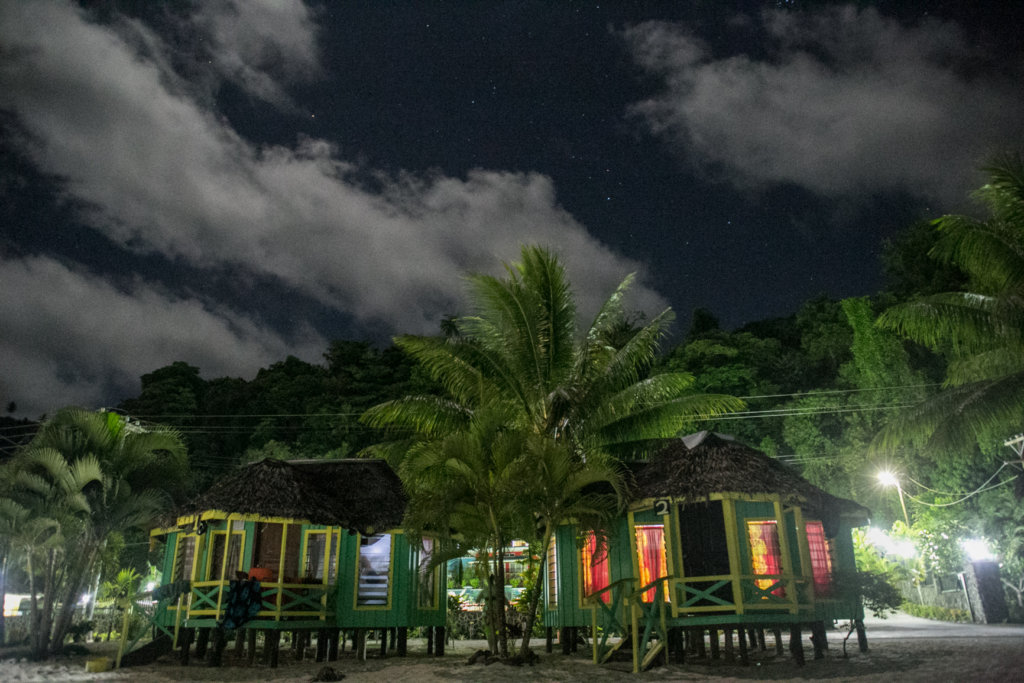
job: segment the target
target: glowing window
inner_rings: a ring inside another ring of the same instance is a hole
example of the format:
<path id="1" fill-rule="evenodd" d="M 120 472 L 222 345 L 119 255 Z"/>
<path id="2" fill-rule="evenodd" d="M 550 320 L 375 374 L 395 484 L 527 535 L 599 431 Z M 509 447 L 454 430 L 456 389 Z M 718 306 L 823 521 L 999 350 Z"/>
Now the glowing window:
<path id="1" fill-rule="evenodd" d="M 664 525 L 635 525 L 636 544 L 641 587 L 647 585 L 659 578 L 668 576 L 666 554 L 664 544 Z M 645 591 L 642 599 L 646 602 L 654 601 L 656 587 Z"/>
<path id="2" fill-rule="evenodd" d="M 781 553 L 776 520 L 769 521 L 747 521 L 747 528 L 750 545 L 753 574 L 758 575 L 768 575 L 774 577 L 755 580 L 755 584 L 762 590 L 768 590 L 781 579 Z M 776 596 L 785 597 L 785 589 L 780 585 L 770 592 Z"/>
<path id="3" fill-rule="evenodd" d="M 814 583 L 815 594 L 820 597 L 829 596 L 832 586 L 832 564 L 829 543 L 825 536 L 823 526 L 820 521 L 807 521 L 806 526 L 807 537 Z"/>
<path id="4" fill-rule="evenodd" d="M 583 596 L 587 597 L 607 587 L 610 582 L 610 566 L 607 547 L 599 548 L 595 534 L 589 534 L 581 552 L 581 562 L 583 581 Z M 610 593 L 606 592 L 600 597 L 605 603 L 610 602 Z"/>

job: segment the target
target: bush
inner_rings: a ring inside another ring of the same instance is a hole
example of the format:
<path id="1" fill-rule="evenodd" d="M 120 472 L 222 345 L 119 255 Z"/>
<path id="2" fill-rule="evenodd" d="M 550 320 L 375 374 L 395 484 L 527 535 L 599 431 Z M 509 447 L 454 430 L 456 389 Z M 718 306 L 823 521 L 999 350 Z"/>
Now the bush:
<path id="1" fill-rule="evenodd" d="M 961 609 L 949 608 L 931 605 L 923 605 L 909 602 L 905 602 L 900 606 L 904 612 L 912 616 L 935 620 L 960 623 L 970 623 L 972 620 L 969 612 Z"/>

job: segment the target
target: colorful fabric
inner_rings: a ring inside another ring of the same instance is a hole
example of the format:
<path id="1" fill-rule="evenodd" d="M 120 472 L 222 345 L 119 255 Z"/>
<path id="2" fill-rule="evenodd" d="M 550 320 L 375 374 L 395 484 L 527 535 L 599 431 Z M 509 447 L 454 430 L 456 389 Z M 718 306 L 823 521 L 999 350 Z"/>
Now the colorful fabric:
<path id="1" fill-rule="evenodd" d="M 830 595 L 832 588 L 832 565 L 828 542 L 826 538 L 822 522 L 818 521 L 807 521 L 806 528 L 814 584 L 815 596 L 824 597 Z"/>
<path id="2" fill-rule="evenodd" d="M 782 572 L 781 565 L 781 552 L 776 521 L 772 520 L 765 521 L 747 521 L 747 528 L 751 551 L 752 569 L 754 575 L 769 575 L 773 578 L 756 579 L 755 583 L 761 590 L 766 590 L 779 581 Z M 770 593 L 781 598 L 785 596 L 785 588 L 780 585 Z"/>
<path id="3" fill-rule="evenodd" d="M 593 594 L 607 587 L 610 582 L 610 565 L 607 547 L 598 549 L 597 537 L 591 534 L 584 545 L 581 554 L 581 560 L 583 579 L 583 593 L 585 597 Z M 610 602 L 610 592 L 602 593 L 601 599 L 606 603 Z"/>
<path id="4" fill-rule="evenodd" d="M 664 544 L 664 525 L 637 525 L 635 529 L 636 543 L 641 586 L 647 585 L 659 578 L 668 576 L 667 561 Z M 645 592 L 642 597 L 643 601 L 650 602 L 654 600 L 657 589 L 652 587 Z"/>
<path id="5" fill-rule="evenodd" d="M 262 607 L 262 590 L 259 580 L 231 580 L 223 619 L 218 622 L 218 626 L 228 630 L 232 630 L 240 627 L 256 616 Z"/>

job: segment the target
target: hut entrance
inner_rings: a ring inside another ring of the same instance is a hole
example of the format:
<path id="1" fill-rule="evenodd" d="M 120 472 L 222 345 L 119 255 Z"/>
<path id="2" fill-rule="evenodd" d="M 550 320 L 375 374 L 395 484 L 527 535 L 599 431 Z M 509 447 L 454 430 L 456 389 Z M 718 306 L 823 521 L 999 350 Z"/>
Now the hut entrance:
<path id="1" fill-rule="evenodd" d="M 679 542 L 682 554 L 683 574 L 686 578 L 687 585 L 698 593 L 711 591 L 721 577 L 732 574 L 729 555 L 722 500 L 715 500 L 681 505 L 679 510 L 680 528 Z M 702 597 L 692 604 L 699 607 L 719 605 L 707 597 Z M 693 580 L 708 576 L 707 580 Z"/>

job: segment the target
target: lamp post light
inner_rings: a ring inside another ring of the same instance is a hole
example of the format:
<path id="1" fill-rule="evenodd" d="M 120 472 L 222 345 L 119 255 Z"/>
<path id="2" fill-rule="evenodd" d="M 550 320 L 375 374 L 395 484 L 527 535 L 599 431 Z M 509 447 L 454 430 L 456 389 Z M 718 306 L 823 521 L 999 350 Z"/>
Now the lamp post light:
<path id="1" fill-rule="evenodd" d="M 891 471 L 882 471 L 878 473 L 878 478 L 881 484 L 885 486 L 895 486 L 898 492 L 900 502 L 906 525 L 908 528 L 911 526 L 907 510 L 904 499 L 902 488 L 898 479 Z"/>

